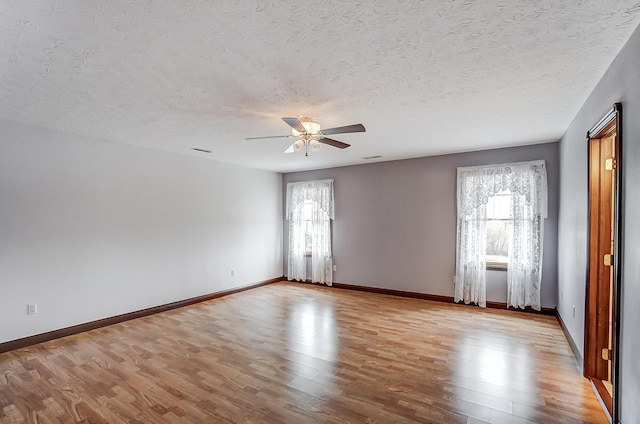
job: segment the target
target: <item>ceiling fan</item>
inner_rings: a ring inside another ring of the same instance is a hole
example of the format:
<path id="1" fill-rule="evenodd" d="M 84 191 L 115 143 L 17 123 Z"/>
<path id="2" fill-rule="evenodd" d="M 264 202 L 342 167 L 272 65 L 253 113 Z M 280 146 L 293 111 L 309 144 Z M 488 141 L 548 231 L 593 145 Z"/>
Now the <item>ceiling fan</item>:
<path id="1" fill-rule="evenodd" d="M 356 124 L 345 126 L 326 129 L 321 129 L 319 124 L 313 121 L 308 117 L 295 118 L 285 117 L 281 119 L 290 126 L 292 130 L 292 135 L 253 137 L 244 138 L 245 140 L 275 138 L 295 137 L 299 138 L 283 152 L 290 153 L 301 151 L 304 147 L 306 157 L 309 151 L 319 151 L 321 144 L 325 144 L 342 149 L 349 147 L 350 145 L 346 143 L 326 137 L 328 135 L 345 133 L 366 132 L 365 127 L 361 124 Z"/>

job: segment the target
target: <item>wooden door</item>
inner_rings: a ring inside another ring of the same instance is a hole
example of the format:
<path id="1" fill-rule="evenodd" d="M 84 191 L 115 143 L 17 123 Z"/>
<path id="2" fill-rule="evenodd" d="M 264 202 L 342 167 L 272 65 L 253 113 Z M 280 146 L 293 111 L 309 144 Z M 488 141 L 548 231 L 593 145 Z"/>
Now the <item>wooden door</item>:
<path id="1" fill-rule="evenodd" d="M 617 216 L 617 156 L 618 149 L 616 121 L 614 120 L 594 137 L 589 139 L 589 260 L 587 292 L 587 311 L 585 337 L 585 352 L 584 375 L 592 380 L 610 414 L 613 415 L 613 406 L 614 392 L 613 388 L 614 372 L 616 317 L 616 285 L 615 252 L 617 232 L 616 220 Z"/>

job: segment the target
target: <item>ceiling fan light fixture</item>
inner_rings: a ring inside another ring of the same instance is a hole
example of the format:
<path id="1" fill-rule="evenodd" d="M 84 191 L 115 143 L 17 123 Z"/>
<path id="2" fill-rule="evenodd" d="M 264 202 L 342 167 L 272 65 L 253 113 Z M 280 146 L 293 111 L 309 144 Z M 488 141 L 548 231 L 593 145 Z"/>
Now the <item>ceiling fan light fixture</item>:
<path id="1" fill-rule="evenodd" d="M 309 141 L 309 146 L 312 152 L 316 152 L 320 150 L 321 146 L 321 143 L 317 140 L 313 139 Z"/>
<path id="2" fill-rule="evenodd" d="M 297 141 L 293 143 L 293 148 L 295 152 L 301 151 L 305 144 L 304 140 L 302 139 L 298 139 Z"/>

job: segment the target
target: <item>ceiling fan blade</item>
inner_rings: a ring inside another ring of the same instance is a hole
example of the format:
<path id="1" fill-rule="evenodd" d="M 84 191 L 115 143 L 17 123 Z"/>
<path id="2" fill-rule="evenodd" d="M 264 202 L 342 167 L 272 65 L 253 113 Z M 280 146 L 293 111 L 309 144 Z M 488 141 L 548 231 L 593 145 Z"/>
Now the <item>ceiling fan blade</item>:
<path id="1" fill-rule="evenodd" d="M 343 133 L 365 132 L 366 131 L 365 127 L 361 124 L 354 124 L 351 125 L 326 129 L 322 129 L 320 132 L 324 135 L 329 135 Z"/>
<path id="2" fill-rule="evenodd" d="M 297 131 L 301 133 L 306 133 L 306 130 L 299 119 L 297 118 L 289 118 L 285 117 L 281 119 L 290 126 Z"/>
<path id="3" fill-rule="evenodd" d="M 350 147 L 350 144 L 324 137 L 317 140 L 321 143 L 322 143 L 336 147 L 342 149 L 349 147 Z"/>
<path id="4" fill-rule="evenodd" d="M 279 138 L 284 138 L 293 137 L 293 135 L 279 135 L 277 136 L 268 136 L 254 137 L 250 137 L 244 139 L 246 140 L 260 139 Z"/>

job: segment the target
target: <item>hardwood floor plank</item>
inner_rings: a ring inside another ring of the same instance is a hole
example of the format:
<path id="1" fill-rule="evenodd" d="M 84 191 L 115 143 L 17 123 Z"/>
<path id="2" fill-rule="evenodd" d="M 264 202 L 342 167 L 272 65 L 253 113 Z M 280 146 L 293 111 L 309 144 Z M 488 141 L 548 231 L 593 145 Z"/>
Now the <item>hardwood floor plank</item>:
<path id="1" fill-rule="evenodd" d="M 589 383 L 578 374 L 572 353 L 554 317 L 474 307 L 303 284 L 282 282 L 185 307 L 0 354 L 0 424 L 11 423 L 366 423 L 458 423 L 462 424 L 513 423 L 608 423 Z"/>

